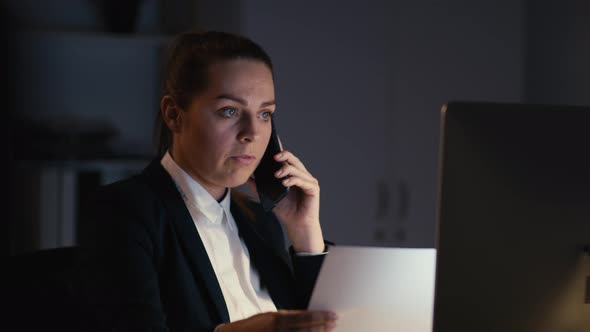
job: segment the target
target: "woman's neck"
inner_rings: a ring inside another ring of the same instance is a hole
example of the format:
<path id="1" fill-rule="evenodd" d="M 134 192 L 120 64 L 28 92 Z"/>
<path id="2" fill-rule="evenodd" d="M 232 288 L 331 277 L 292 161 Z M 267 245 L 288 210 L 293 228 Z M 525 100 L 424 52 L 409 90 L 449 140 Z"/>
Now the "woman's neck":
<path id="1" fill-rule="evenodd" d="M 197 173 L 192 171 L 189 163 L 182 158 L 178 157 L 182 155 L 179 153 L 174 153 L 173 149 L 168 151 L 171 157 L 181 169 L 187 173 L 192 179 L 200 184 L 217 202 L 221 202 L 224 198 L 229 188 L 214 185 L 210 184 L 206 181 L 199 177 Z"/>

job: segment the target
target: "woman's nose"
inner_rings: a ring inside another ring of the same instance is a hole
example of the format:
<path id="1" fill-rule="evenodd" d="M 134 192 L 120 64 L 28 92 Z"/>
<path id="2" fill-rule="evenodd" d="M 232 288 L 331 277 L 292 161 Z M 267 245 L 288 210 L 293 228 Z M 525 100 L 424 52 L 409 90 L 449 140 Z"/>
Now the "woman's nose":
<path id="1" fill-rule="evenodd" d="M 240 130 L 238 138 L 239 138 L 240 142 L 244 143 L 253 142 L 257 140 L 259 136 L 260 129 L 258 125 L 255 120 L 250 117 L 246 117 L 242 119 L 241 124 Z"/>

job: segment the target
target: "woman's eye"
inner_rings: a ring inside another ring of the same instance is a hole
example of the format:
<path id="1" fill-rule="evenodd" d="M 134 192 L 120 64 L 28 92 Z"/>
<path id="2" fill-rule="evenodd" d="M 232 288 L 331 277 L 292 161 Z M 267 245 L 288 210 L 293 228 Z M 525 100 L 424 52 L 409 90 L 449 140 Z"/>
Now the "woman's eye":
<path id="1" fill-rule="evenodd" d="M 271 118 L 272 113 L 273 112 L 267 111 L 261 114 L 262 119 L 267 120 Z"/>
<path id="2" fill-rule="evenodd" d="M 237 113 L 237 109 L 233 108 L 226 108 L 222 110 L 222 115 L 227 118 L 232 117 Z"/>

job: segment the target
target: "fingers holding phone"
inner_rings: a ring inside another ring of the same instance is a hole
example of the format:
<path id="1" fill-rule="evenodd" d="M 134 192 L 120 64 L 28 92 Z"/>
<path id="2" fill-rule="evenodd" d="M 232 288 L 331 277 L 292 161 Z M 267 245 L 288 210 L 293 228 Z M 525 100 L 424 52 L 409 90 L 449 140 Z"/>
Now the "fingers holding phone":
<path id="1" fill-rule="evenodd" d="M 275 172 L 275 177 L 283 180 L 282 181 L 283 185 L 290 187 L 295 185 L 304 191 L 308 195 L 319 195 L 319 181 L 311 175 L 300 160 L 292 152 L 285 150 L 275 156 L 275 160 L 285 163 L 283 165 L 279 170 Z"/>
<path id="2" fill-rule="evenodd" d="M 290 241 L 293 247 L 296 252 L 315 253 L 319 253 L 323 252 L 325 247 L 319 218 L 320 196 L 320 188 L 318 180 L 309 172 L 299 158 L 289 151 L 285 150 L 275 156 L 275 160 L 284 164 L 275 174 L 275 178 L 281 179 L 282 185 L 289 188 L 289 192 L 286 196 L 273 210 L 275 214 L 283 223 Z"/>
<path id="3" fill-rule="evenodd" d="M 288 237 L 296 252 L 321 253 L 325 249 L 319 219 L 319 196 L 320 190 L 319 183 L 316 178 L 312 176 L 300 159 L 291 152 L 282 148 L 282 143 L 278 136 L 274 117 L 271 121 L 272 129 L 270 140 L 266 150 L 257 168 L 254 172 L 254 180 L 249 180 L 248 184 L 252 187 L 253 182 L 263 208 L 267 211 L 273 211 L 285 226 Z"/>

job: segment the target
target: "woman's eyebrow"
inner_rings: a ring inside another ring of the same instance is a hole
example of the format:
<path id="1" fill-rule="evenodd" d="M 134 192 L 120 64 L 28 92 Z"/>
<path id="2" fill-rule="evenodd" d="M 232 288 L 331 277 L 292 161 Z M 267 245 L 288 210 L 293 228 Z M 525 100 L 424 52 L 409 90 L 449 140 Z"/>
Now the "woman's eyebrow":
<path id="1" fill-rule="evenodd" d="M 222 94 L 218 96 L 214 99 L 228 99 L 236 102 L 245 106 L 249 105 L 248 104 L 246 100 L 237 96 L 230 94 Z M 266 107 L 271 106 L 276 104 L 274 99 L 273 100 L 261 103 L 260 107 Z"/>
<path id="2" fill-rule="evenodd" d="M 272 100 L 270 101 L 269 101 L 261 103 L 260 107 L 266 107 L 271 106 L 276 104 L 275 101 L 276 100 Z"/>

